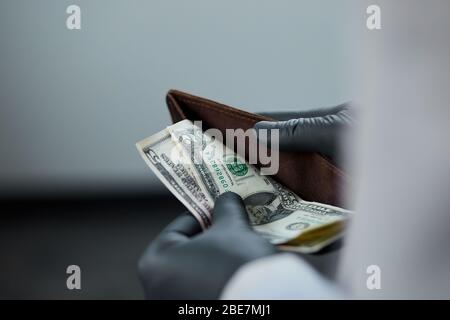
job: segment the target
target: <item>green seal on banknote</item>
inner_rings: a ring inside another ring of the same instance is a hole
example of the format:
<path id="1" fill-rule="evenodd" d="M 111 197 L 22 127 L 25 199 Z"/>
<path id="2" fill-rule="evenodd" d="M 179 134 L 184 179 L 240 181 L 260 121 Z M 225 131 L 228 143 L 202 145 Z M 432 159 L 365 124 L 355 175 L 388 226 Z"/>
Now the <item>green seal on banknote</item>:
<path id="1" fill-rule="evenodd" d="M 231 173 L 236 176 L 245 176 L 248 172 L 248 166 L 244 163 L 243 163 L 234 155 L 229 155 L 225 157 L 224 162 Z"/>

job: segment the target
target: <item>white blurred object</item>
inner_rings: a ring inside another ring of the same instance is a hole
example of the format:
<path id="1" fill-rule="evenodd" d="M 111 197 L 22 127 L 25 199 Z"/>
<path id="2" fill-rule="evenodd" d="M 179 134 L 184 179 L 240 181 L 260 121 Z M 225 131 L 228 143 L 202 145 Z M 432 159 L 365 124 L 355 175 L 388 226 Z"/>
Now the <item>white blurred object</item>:
<path id="1" fill-rule="evenodd" d="M 357 71 L 363 78 L 358 104 L 366 108 L 362 137 L 357 151 L 361 156 L 360 177 L 361 184 L 356 192 L 357 205 L 355 218 L 347 240 L 347 246 L 341 268 L 341 281 L 357 298 L 450 298 L 450 252 L 447 247 L 450 242 L 450 199 L 448 190 L 450 186 L 450 67 L 450 44 L 448 34 L 450 27 L 450 1 L 377 1 L 382 10 L 383 28 L 378 31 L 365 31 L 360 34 L 363 47 L 361 68 Z M 367 276 L 366 270 L 369 265 L 378 265 L 381 271 L 381 290 L 369 290 L 366 285 Z"/>
<path id="2" fill-rule="evenodd" d="M 221 298 L 225 300 L 232 299 L 242 300 L 251 299 L 331 299 L 342 298 L 342 293 L 318 273 L 306 262 L 289 253 L 285 253 L 275 256 L 263 257 L 241 267 L 228 283 L 223 292 Z"/>
<path id="3" fill-rule="evenodd" d="M 450 27 L 450 1 L 377 1 L 382 13 L 382 30 L 369 31 L 365 28 L 364 7 L 372 3 L 358 2 L 361 21 L 356 19 L 355 53 L 359 53 L 359 61 L 355 63 L 356 104 L 365 108 L 357 149 L 349 151 L 359 182 L 351 194 L 356 203 L 356 211 L 346 242 L 338 276 L 340 285 L 353 298 L 413 299 L 450 298 L 450 199 L 449 195 L 450 179 L 450 46 L 448 34 Z M 271 298 L 306 298 L 321 294 L 325 297 L 336 289 L 299 259 L 295 261 L 279 256 L 253 262 L 242 268 L 230 282 L 224 293 L 224 298 L 243 297 L 261 297 L 261 291 L 266 290 Z M 380 289 L 369 289 L 367 283 L 369 266 L 377 266 L 381 272 L 379 279 Z M 290 283 L 285 278 L 293 279 Z"/>

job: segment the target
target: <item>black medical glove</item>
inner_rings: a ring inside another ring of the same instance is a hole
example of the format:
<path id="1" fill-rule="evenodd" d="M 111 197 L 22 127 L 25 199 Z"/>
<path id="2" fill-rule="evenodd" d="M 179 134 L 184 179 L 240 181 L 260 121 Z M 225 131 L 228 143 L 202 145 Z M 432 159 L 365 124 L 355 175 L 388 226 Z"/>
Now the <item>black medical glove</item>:
<path id="1" fill-rule="evenodd" d="M 147 298 L 152 299 L 217 299 L 228 280 L 241 265 L 252 260 L 275 253 L 275 247 L 252 230 L 249 224 L 248 217 L 241 197 L 234 193 L 228 192 L 223 194 L 216 200 L 213 212 L 213 225 L 203 233 L 198 223 L 192 216 L 187 214 L 180 217 L 171 223 L 150 245 L 139 262 L 139 273 Z"/>
<path id="2" fill-rule="evenodd" d="M 276 119 L 285 120 L 276 122 L 264 121 L 258 122 L 254 127 L 256 130 L 261 129 L 279 129 L 280 138 L 279 145 L 280 150 L 284 151 L 317 152 L 329 158 L 336 163 L 342 166 L 342 157 L 340 143 L 342 143 L 344 136 L 354 129 L 356 123 L 355 118 L 355 112 L 349 104 L 342 104 L 334 107 L 319 109 L 301 112 L 269 113 L 264 114 Z"/>

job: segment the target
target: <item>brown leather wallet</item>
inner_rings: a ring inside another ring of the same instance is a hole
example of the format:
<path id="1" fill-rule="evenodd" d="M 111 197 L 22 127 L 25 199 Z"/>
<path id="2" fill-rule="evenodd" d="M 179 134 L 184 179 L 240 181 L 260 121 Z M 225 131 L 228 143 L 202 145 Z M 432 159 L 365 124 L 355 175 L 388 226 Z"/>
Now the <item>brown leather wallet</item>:
<path id="1" fill-rule="evenodd" d="M 348 189 L 349 177 L 326 158 L 316 153 L 294 153 L 280 152 L 280 160 L 279 170 L 275 177 L 275 179 L 293 191 L 303 199 L 309 201 L 315 201 L 343 207 L 343 191 Z M 175 90 L 170 90 L 166 96 L 166 100 L 172 119 L 174 123 L 184 119 L 201 120 L 204 129 L 217 128 L 225 135 L 225 129 L 241 129 L 246 130 L 253 127 L 256 122 L 264 120 L 275 121 L 274 119 L 240 110 L 223 104 Z"/>

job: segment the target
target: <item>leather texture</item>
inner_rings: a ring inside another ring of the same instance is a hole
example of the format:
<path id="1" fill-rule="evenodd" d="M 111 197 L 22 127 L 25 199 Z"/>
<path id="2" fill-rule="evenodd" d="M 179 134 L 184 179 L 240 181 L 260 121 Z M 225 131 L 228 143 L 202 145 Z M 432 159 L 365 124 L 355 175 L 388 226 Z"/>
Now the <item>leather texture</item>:
<path id="1" fill-rule="evenodd" d="M 348 190 L 350 179 L 348 175 L 326 158 L 317 153 L 299 152 L 280 152 L 280 161 L 279 172 L 273 177 L 278 181 L 293 191 L 306 201 L 315 201 L 338 206 L 345 207 L 343 194 L 343 190 Z M 210 100 L 176 90 L 170 90 L 166 96 L 166 100 L 173 123 L 186 119 L 194 120 L 202 120 L 204 130 L 211 128 L 217 128 L 225 135 L 225 129 L 241 129 L 246 130 L 253 127 L 258 121 L 277 121 L 266 116 L 251 113 Z M 244 155 L 248 160 L 248 153 Z"/>

